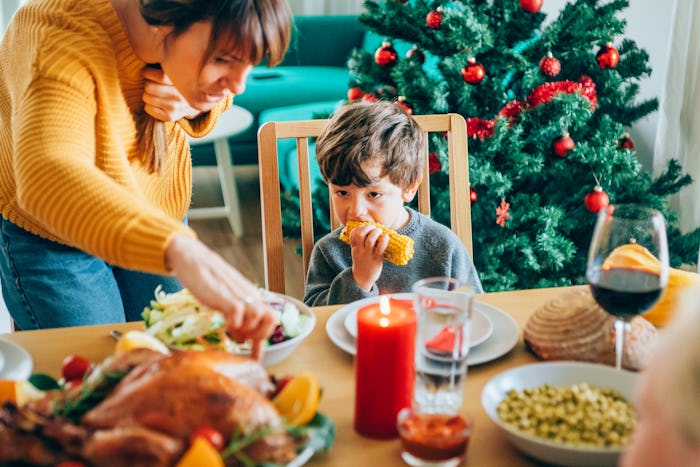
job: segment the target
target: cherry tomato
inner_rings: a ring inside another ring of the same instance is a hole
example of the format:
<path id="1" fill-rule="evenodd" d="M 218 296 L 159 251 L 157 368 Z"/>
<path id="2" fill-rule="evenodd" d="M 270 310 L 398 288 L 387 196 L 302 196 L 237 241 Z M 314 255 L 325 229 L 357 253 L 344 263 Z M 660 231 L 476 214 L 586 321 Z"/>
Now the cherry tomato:
<path id="1" fill-rule="evenodd" d="M 204 439 L 212 445 L 218 451 L 222 451 L 225 446 L 225 441 L 223 436 L 221 432 L 212 427 L 208 426 L 200 426 L 193 431 L 190 436 L 189 441 L 191 445 L 196 438 L 200 437 Z"/>
<path id="2" fill-rule="evenodd" d="M 86 358 L 78 355 L 69 355 L 62 361 L 62 376 L 66 381 L 81 380 L 90 368 L 92 364 Z"/>

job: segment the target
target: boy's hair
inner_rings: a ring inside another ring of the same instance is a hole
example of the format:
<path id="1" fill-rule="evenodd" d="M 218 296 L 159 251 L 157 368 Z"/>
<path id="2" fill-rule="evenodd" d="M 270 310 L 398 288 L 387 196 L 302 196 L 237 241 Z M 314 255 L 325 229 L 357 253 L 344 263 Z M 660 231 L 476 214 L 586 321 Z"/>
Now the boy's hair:
<path id="1" fill-rule="evenodd" d="M 316 152 L 320 170 L 326 182 L 342 186 L 353 184 L 361 187 L 376 182 L 365 173 L 362 166 L 367 163 L 379 165 L 382 169 L 382 176 L 388 176 L 392 183 L 402 188 L 406 188 L 419 179 L 422 173 L 424 156 L 427 144 L 427 136 L 414 119 L 397 103 L 386 101 L 379 101 L 374 103 L 364 102 L 348 104 L 340 108 L 333 114 L 327 127 L 323 131 L 316 142 Z"/>

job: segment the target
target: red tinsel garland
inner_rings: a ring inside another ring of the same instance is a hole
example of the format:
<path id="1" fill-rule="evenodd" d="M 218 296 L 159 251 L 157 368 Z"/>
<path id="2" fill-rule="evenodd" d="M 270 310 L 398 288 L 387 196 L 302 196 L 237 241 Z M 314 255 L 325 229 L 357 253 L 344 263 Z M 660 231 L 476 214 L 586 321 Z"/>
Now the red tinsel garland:
<path id="1" fill-rule="evenodd" d="M 477 138 L 482 141 L 486 138 L 493 136 L 494 132 L 495 122 L 494 120 L 487 120 L 476 118 L 466 118 L 467 136 Z"/>
<path id="2" fill-rule="evenodd" d="M 511 125 L 518 115 L 524 111 L 531 110 L 538 106 L 549 102 L 559 93 L 565 93 L 570 94 L 577 92 L 588 99 L 592 110 L 595 111 L 597 104 L 597 94 L 595 84 L 591 78 L 585 75 L 580 78 L 579 82 L 575 82 L 567 80 L 563 81 L 545 83 L 533 89 L 527 98 L 524 102 L 515 100 L 510 101 L 497 113 L 497 118 L 504 118 L 511 119 Z M 471 117 L 466 119 L 468 137 L 479 138 L 481 141 L 494 135 L 495 120 L 487 120 Z"/>
<path id="3" fill-rule="evenodd" d="M 597 94 L 595 84 L 591 78 L 585 75 L 580 78 L 579 82 L 575 82 L 567 80 L 562 81 L 545 83 L 532 90 L 525 102 L 513 101 L 508 102 L 501 110 L 498 115 L 507 118 L 515 118 L 524 110 L 532 110 L 538 106 L 549 102 L 559 93 L 571 94 L 577 92 L 588 99 L 592 110 L 595 111 L 597 104 Z"/>
<path id="4" fill-rule="evenodd" d="M 595 84 L 590 77 L 583 75 L 578 82 L 568 81 L 549 82 L 541 85 L 534 89 L 526 99 L 526 104 L 528 108 L 533 109 L 538 106 L 552 100 L 557 93 L 563 92 L 569 94 L 577 92 L 589 100 L 592 110 L 595 110 L 597 106 L 597 96 Z"/>

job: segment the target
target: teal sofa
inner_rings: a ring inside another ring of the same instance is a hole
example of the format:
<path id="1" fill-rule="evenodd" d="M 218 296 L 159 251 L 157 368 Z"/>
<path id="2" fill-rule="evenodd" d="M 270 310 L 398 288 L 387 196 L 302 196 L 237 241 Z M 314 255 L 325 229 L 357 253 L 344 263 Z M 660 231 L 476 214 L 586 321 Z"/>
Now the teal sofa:
<path id="1" fill-rule="evenodd" d="M 356 16 L 295 16 L 290 47 L 283 62 L 275 67 L 269 68 L 264 64 L 254 67 L 247 80 L 245 92 L 234 99 L 234 103 L 247 109 L 253 114 L 254 124 L 245 132 L 229 140 L 234 164 L 257 164 L 257 131 L 265 112 L 274 110 L 272 119 L 290 120 L 304 118 L 313 118 L 313 112 L 330 113 L 336 104 L 346 98 L 350 78 L 347 67 L 347 61 L 354 48 L 362 48 L 365 35 L 363 28 Z M 192 149 L 194 165 L 215 165 L 212 148 L 206 144 Z"/>

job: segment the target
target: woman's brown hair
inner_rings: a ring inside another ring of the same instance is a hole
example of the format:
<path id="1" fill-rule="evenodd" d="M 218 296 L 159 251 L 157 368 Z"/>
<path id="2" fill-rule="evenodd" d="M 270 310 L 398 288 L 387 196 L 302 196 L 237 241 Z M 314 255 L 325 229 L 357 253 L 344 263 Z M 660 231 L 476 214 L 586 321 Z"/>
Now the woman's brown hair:
<path id="1" fill-rule="evenodd" d="M 212 31 L 208 49 L 204 61 L 200 66 L 217 53 L 241 44 L 237 49 L 247 53 L 251 63 L 258 64 L 266 57 L 268 66 L 273 66 L 281 62 L 289 44 L 291 27 L 291 12 L 286 0 L 140 0 L 140 12 L 149 25 L 165 25 L 173 27 L 173 34 L 177 35 L 185 31 L 195 23 L 203 21 L 212 21 Z M 160 172 L 167 154 L 167 139 L 165 123 L 145 114 L 140 123 L 141 132 L 139 147 L 142 159 L 151 174 Z"/>

